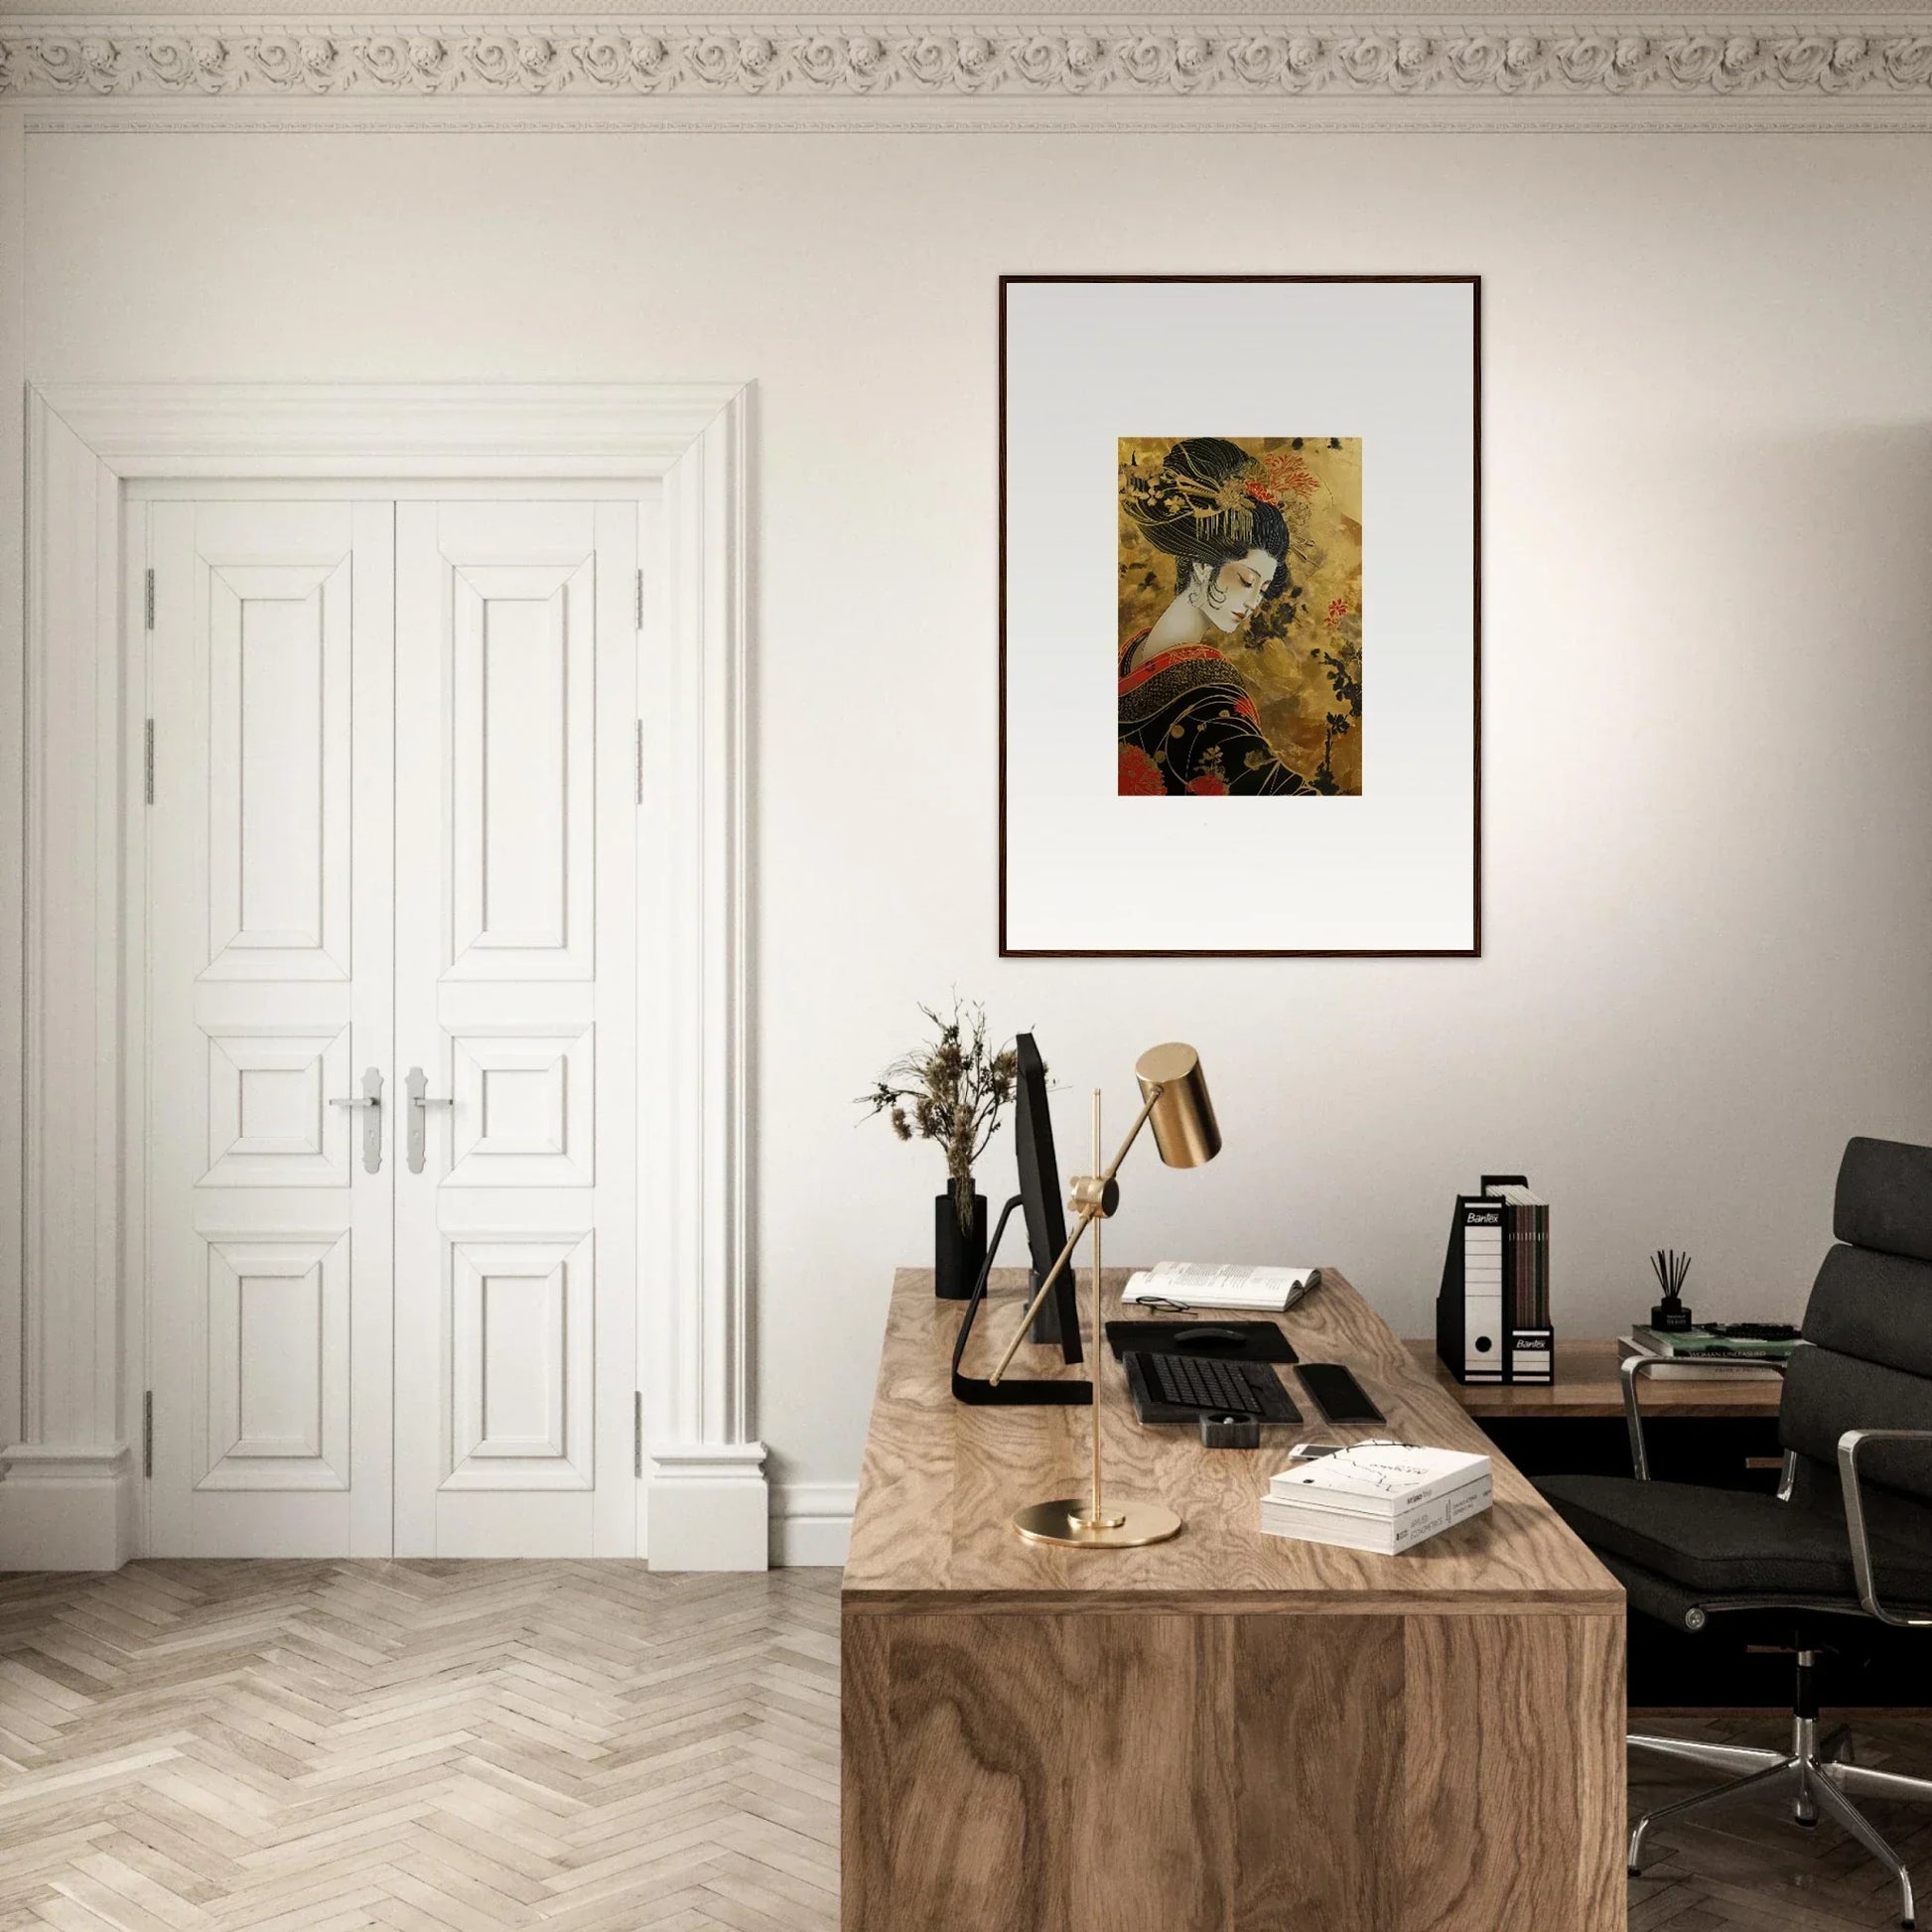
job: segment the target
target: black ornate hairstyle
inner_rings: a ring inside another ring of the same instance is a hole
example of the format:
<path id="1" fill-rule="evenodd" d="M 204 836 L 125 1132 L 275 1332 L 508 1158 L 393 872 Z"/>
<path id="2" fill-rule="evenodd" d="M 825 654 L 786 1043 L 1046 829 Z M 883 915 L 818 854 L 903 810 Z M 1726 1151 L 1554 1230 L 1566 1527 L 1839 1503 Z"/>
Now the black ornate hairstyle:
<path id="1" fill-rule="evenodd" d="M 1155 548 L 1175 559 L 1176 593 L 1186 587 L 1192 565 L 1199 564 L 1212 571 L 1259 548 L 1277 558 L 1277 567 L 1263 595 L 1272 600 L 1288 588 L 1292 542 L 1288 518 L 1261 463 L 1229 440 L 1193 437 L 1173 444 L 1158 470 L 1148 474 L 1132 468 L 1122 486 L 1125 512 Z"/>

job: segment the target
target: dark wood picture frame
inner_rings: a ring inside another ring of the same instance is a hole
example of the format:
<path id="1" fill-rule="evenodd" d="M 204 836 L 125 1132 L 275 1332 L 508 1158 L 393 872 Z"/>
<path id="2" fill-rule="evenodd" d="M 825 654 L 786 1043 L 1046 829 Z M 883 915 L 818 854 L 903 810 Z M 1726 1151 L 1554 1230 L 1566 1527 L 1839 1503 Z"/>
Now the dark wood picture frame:
<path id="1" fill-rule="evenodd" d="M 1482 338 L 1480 274 L 1256 274 L 1238 275 L 1071 274 L 1002 274 L 998 299 L 998 649 L 999 679 L 998 734 L 998 921 L 1000 957 L 1023 958 L 1479 958 L 1482 951 L 1481 831 L 1482 827 L 1481 689 L 1482 573 Z M 1021 948 L 1010 945 L 1007 925 L 1008 818 L 1008 290 L 1022 284 L 1140 284 L 1468 285 L 1471 297 L 1473 372 L 1472 574 L 1472 896 L 1470 945 L 1456 948 Z"/>

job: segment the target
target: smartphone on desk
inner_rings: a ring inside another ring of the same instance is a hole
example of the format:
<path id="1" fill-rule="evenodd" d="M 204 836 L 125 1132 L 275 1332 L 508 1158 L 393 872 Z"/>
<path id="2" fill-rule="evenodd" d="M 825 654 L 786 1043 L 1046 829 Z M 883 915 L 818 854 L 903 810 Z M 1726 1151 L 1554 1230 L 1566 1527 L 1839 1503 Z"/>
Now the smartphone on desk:
<path id="1" fill-rule="evenodd" d="M 1302 1363 L 1296 1370 L 1325 1421 L 1335 1425 L 1382 1423 L 1387 1420 L 1348 1368 L 1341 1364 L 1323 1363 Z"/>

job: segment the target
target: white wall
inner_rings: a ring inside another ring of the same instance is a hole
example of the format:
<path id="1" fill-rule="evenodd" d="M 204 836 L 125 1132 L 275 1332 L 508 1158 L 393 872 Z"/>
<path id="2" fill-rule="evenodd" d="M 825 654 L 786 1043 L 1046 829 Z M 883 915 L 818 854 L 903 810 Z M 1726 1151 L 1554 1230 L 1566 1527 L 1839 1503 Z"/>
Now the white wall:
<path id="1" fill-rule="evenodd" d="M 1104 1080 L 1119 1119 L 1140 1047 L 1176 1035 L 1201 1046 L 1228 1141 L 1203 1173 L 1135 1169 L 1109 1255 L 1312 1260 L 1340 1265 L 1403 1332 L 1427 1332 L 1451 1194 L 1484 1168 L 1523 1168 L 1556 1201 L 1556 1311 L 1563 1333 L 1609 1333 L 1649 1301 L 1645 1251 L 1667 1241 L 1696 1253 L 1693 1302 L 1713 1313 L 1794 1313 L 1826 1239 L 1836 1153 L 1853 1131 L 1932 1141 L 1932 403 L 1930 145 L 1908 135 L 44 134 L 28 136 L 27 372 L 49 380 L 756 378 L 759 388 L 757 1202 L 763 1436 L 777 1476 L 826 1509 L 857 1473 L 890 1268 L 927 1253 L 937 1156 L 900 1147 L 849 1103 L 911 1035 L 916 1001 L 983 996 L 1002 1030 L 1031 1025 L 1068 1086 L 1061 1136 L 1077 1148 L 1085 1087 Z M 1001 271 L 1479 271 L 1485 278 L 1484 957 L 1480 961 L 1003 962 L 995 958 L 995 279 Z M 1012 1174 L 1004 1138 L 987 1176 L 996 1195 Z"/>

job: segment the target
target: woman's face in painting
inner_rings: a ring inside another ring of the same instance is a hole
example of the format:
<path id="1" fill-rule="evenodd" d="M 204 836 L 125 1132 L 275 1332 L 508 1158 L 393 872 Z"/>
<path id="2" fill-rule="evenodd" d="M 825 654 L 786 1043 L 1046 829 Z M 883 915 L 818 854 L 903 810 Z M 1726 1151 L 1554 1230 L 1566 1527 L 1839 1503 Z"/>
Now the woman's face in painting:
<path id="1" fill-rule="evenodd" d="M 1261 606 L 1280 561 L 1267 551 L 1256 546 L 1243 557 L 1224 563 L 1210 577 L 1201 566 L 1196 566 L 1200 594 L 1195 601 L 1209 621 L 1226 633 L 1234 631 Z"/>

